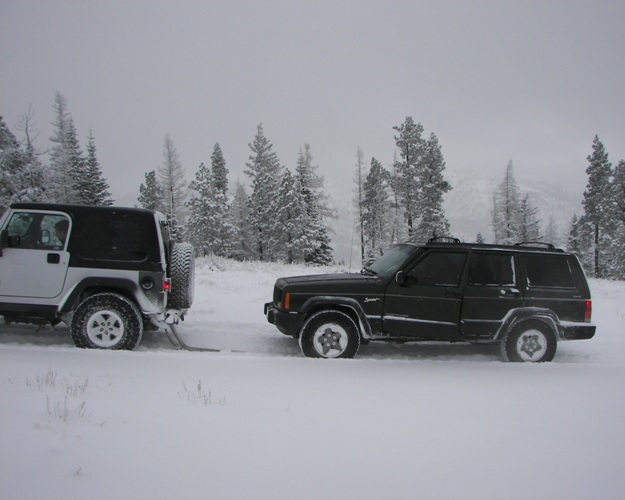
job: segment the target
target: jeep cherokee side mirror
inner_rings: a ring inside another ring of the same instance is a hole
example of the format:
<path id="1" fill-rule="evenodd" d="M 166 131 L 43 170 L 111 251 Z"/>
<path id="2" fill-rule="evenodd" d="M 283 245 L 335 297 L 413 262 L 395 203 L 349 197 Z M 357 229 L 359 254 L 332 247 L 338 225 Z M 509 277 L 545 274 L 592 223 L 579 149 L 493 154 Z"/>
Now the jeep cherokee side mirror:
<path id="1" fill-rule="evenodd" d="M 398 271 L 395 276 L 395 279 L 396 283 L 400 286 L 405 286 L 406 284 L 406 276 L 404 272 L 402 271 Z"/>

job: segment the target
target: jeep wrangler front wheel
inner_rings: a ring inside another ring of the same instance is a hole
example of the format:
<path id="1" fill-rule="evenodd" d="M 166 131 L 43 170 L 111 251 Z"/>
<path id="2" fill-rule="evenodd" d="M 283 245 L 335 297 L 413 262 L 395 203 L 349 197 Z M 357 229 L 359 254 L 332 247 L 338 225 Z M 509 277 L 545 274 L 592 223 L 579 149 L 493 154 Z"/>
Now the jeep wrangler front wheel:
<path id="1" fill-rule="evenodd" d="M 315 313 L 306 321 L 300 333 L 299 344 L 302 352 L 306 357 L 327 358 L 354 358 L 360 346 L 360 337 L 357 325 L 350 316 L 343 312 L 334 310 L 327 310 Z"/>
<path id="2" fill-rule="evenodd" d="M 72 319 L 70 328 L 72 337 L 76 346 L 82 348 L 125 350 L 132 350 L 139 344 L 143 331 L 143 323 L 141 314 L 136 305 L 124 296 L 112 293 L 100 293 L 87 298 L 79 305 Z"/>

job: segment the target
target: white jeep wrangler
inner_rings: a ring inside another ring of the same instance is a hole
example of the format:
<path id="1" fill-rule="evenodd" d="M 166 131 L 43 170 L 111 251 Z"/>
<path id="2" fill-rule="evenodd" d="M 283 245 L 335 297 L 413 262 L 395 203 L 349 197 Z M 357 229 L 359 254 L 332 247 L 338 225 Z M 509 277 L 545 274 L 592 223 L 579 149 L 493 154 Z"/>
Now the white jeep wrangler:
<path id="1" fill-rule="evenodd" d="M 167 328 L 182 319 L 193 300 L 194 278 L 194 256 L 191 244 L 171 242 L 166 220 L 162 214 L 145 209 L 28 203 L 18 203 L 10 206 L 0 220 L 0 313 L 6 323 L 56 324 L 63 322 L 68 325 L 75 345 L 82 348 L 117 349 L 133 350 L 139 343 L 145 328 Z"/>

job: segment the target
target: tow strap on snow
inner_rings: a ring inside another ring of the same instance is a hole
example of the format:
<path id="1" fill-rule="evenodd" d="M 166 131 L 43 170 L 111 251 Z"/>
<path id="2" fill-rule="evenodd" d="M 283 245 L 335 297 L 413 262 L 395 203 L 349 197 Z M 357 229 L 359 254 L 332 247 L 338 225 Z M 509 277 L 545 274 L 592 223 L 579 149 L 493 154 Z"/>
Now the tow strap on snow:
<path id="1" fill-rule="evenodd" d="M 187 345 L 180 337 L 177 332 L 174 324 L 170 324 L 168 328 L 164 328 L 170 341 L 177 349 L 180 349 L 195 352 L 221 352 L 221 349 L 195 347 Z"/>

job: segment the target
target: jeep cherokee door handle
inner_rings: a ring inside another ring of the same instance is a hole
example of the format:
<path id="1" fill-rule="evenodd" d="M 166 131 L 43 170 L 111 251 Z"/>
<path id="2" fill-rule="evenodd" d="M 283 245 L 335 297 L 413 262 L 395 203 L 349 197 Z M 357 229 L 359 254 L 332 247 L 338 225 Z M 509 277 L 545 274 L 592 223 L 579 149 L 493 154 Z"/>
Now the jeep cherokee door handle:
<path id="1" fill-rule="evenodd" d="M 501 289 L 500 292 L 502 296 L 510 296 L 517 297 L 521 295 L 521 292 L 517 289 L 513 288 L 510 288 L 506 289 Z"/>

